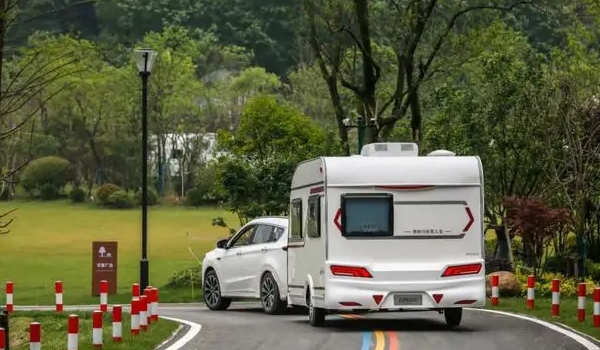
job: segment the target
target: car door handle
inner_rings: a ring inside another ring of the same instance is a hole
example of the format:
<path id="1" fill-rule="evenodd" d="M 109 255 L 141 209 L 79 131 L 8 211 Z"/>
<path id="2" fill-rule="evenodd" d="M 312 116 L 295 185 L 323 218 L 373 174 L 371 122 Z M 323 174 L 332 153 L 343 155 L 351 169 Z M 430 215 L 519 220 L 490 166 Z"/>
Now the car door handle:
<path id="1" fill-rule="evenodd" d="M 237 252 L 236 254 L 237 256 L 241 256 L 242 254 L 242 252 Z"/>
<path id="2" fill-rule="evenodd" d="M 262 248 L 261 250 L 262 252 L 266 252 L 269 250 L 266 248 Z"/>

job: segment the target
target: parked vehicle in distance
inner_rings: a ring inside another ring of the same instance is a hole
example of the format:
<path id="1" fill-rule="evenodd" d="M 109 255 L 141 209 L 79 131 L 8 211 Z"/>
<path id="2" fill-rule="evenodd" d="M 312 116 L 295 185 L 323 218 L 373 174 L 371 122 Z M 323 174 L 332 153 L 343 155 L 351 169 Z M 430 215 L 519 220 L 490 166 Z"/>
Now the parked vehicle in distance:
<path id="1" fill-rule="evenodd" d="M 360 155 L 349 157 L 321 157 L 303 162 L 296 169 L 291 183 L 288 249 L 288 293 L 291 306 L 308 306 L 310 325 L 317 327 L 324 326 L 326 314 L 334 312 L 403 311 L 436 311 L 444 314 L 448 327 L 458 327 L 462 318 L 462 307 L 484 307 L 486 299 L 483 230 L 484 204 L 483 169 L 479 157 L 456 156 L 451 152 L 441 150 L 419 157 L 417 143 L 375 143 L 364 146 Z"/>
<path id="2" fill-rule="evenodd" d="M 207 307 L 212 310 L 226 310 L 234 298 L 246 298 L 259 299 L 265 312 L 269 314 L 283 313 L 287 308 L 287 254 L 284 249 L 287 245 L 287 239 L 288 217 L 261 217 L 250 221 L 236 232 L 231 238 L 218 241 L 216 248 L 205 254 L 202 264 L 202 282 L 204 298 Z"/>

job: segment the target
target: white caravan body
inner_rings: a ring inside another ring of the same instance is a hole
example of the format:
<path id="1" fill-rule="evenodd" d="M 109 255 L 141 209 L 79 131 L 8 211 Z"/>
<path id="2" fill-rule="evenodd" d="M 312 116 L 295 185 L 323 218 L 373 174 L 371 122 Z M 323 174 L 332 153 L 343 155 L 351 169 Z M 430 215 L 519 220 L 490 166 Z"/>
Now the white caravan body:
<path id="1" fill-rule="evenodd" d="M 412 143 L 377 143 L 364 146 L 360 156 L 344 157 L 322 157 L 306 161 L 298 165 L 291 184 L 290 224 L 288 232 L 288 300 L 291 305 L 312 306 L 328 311 L 342 311 L 445 310 L 453 308 L 486 306 L 483 228 L 484 207 L 483 172 L 479 156 L 457 156 L 447 151 L 437 151 L 425 156 L 417 156 L 417 145 Z"/>

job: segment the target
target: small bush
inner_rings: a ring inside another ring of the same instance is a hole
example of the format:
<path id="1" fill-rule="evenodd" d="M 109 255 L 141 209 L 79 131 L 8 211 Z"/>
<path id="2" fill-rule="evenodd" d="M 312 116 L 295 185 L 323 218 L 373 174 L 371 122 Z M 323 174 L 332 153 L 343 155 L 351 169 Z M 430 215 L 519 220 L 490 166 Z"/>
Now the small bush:
<path id="1" fill-rule="evenodd" d="M 535 287 L 535 293 L 536 297 L 551 297 L 552 293 L 552 280 L 556 278 L 556 279 L 560 280 L 560 289 L 561 297 L 573 297 L 577 296 L 577 290 L 579 282 L 578 279 L 567 277 L 559 273 L 543 273 L 542 275 L 537 277 Z M 516 271 L 516 275 L 522 287 L 523 296 L 525 296 L 527 291 L 527 279 L 528 273 L 518 268 Z M 585 278 L 586 288 L 586 292 L 588 295 L 592 295 L 594 291 L 595 285 L 594 281 L 589 278 Z"/>
<path id="2" fill-rule="evenodd" d="M 203 191 L 199 188 L 192 188 L 186 192 L 184 204 L 185 203 L 186 206 L 198 207 L 202 205 L 204 202 L 205 192 Z"/>
<path id="3" fill-rule="evenodd" d="M 152 188 L 148 188 L 147 197 L 147 204 L 150 206 L 154 206 L 158 204 L 158 196 L 156 192 Z M 135 199 L 139 206 L 140 205 L 142 204 L 142 192 L 140 188 L 135 194 Z"/>
<path id="4" fill-rule="evenodd" d="M 47 183 L 42 185 L 39 189 L 40 197 L 43 200 L 54 200 L 58 198 L 59 196 L 59 189 L 54 185 L 50 183 Z"/>
<path id="5" fill-rule="evenodd" d="M 76 187 L 71 190 L 69 194 L 69 198 L 72 202 L 77 203 L 81 203 L 85 201 L 86 193 L 84 190 L 78 187 Z"/>
<path id="6" fill-rule="evenodd" d="M 201 275 L 202 271 L 202 265 L 193 265 L 195 266 L 190 266 L 180 271 L 173 273 L 167 282 L 166 287 L 176 288 L 189 287 L 201 287 L 202 277 Z"/>
<path id="7" fill-rule="evenodd" d="M 106 184 L 101 185 L 97 190 L 96 194 L 98 198 L 99 203 L 103 205 L 107 205 L 109 198 L 113 193 L 121 190 L 122 189 L 118 186 L 110 183 L 106 183 Z"/>
<path id="8" fill-rule="evenodd" d="M 129 193 L 124 190 L 117 190 L 110 195 L 107 200 L 105 206 L 116 209 L 126 209 L 131 208 L 135 206 L 135 202 L 133 197 Z"/>
<path id="9" fill-rule="evenodd" d="M 65 159 L 58 157 L 51 156 L 36 159 L 29 163 L 20 177 L 20 182 L 24 189 L 31 194 L 35 190 L 41 190 L 43 185 L 48 184 L 52 185 L 59 191 L 71 180 L 71 174 L 70 163 Z"/>

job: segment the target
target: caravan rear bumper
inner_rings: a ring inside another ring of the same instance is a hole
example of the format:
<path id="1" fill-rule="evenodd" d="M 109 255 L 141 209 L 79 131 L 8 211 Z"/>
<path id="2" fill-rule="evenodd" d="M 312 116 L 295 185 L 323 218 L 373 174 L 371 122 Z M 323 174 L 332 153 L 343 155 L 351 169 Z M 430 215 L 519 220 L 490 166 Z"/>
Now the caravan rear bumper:
<path id="1" fill-rule="evenodd" d="M 484 275 L 477 275 L 468 277 L 464 276 L 434 281 L 376 281 L 359 278 L 343 278 L 334 277 L 329 279 L 326 284 L 324 304 L 324 308 L 332 310 L 386 310 L 390 309 L 417 310 L 423 310 L 456 307 L 484 307 L 486 298 L 485 279 Z M 406 301 L 418 299 L 420 294 L 422 303 L 413 305 L 399 304 L 398 296 L 404 296 Z M 379 305 L 376 301 L 380 298 Z"/>

